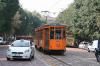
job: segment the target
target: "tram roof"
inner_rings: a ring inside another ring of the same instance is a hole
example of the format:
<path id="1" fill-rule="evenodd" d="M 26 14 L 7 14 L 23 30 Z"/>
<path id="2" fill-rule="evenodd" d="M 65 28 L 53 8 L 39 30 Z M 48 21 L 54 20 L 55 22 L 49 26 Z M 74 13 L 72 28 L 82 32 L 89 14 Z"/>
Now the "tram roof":
<path id="1" fill-rule="evenodd" d="M 58 23 L 57 23 L 52 23 L 47 25 L 52 26 L 66 26 Z"/>
<path id="2" fill-rule="evenodd" d="M 65 27 L 65 25 L 57 24 L 44 24 L 46 25 L 42 25 L 39 27 L 35 29 L 38 30 L 39 30 L 43 28 L 54 27 Z"/>

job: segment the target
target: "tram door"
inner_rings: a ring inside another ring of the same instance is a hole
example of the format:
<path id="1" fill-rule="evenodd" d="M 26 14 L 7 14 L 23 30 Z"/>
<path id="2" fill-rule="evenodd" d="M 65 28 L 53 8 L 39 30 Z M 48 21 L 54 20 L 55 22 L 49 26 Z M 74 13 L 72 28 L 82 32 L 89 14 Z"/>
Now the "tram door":
<path id="1" fill-rule="evenodd" d="M 49 29 L 47 27 L 45 30 L 45 49 L 48 50 L 49 48 Z"/>

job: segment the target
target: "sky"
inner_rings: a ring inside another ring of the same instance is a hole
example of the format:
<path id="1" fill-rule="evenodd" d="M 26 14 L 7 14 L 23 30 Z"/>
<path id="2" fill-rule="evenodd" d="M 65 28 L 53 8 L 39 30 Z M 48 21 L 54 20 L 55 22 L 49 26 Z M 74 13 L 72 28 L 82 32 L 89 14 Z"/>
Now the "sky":
<path id="1" fill-rule="evenodd" d="M 68 8 L 69 5 L 75 1 L 73 0 L 19 0 L 21 6 L 25 9 L 32 12 L 32 11 L 36 11 L 40 13 L 44 11 L 49 11 L 49 15 L 53 16 L 54 17 L 58 15 L 59 13 L 60 12 L 67 8 Z M 46 15 L 47 15 L 47 14 L 46 13 Z"/>

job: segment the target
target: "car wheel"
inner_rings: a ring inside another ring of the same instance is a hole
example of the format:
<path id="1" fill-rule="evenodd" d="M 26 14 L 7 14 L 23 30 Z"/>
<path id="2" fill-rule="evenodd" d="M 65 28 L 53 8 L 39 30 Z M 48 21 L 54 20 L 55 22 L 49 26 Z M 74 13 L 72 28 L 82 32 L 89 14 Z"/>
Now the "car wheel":
<path id="1" fill-rule="evenodd" d="M 88 47 L 88 52 L 90 52 L 89 48 Z"/>
<path id="2" fill-rule="evenodd" d="M 32 57 L 34 60 L 34 55 Z"/>
<path id="3" fill-rule="evenodd" d="M 7 57 L 7 60 L 9 60 L 11 59 Z"/>
<path id="4" fill-rule="evenodd" d="M 32 56 L 29 57 L 31 58 L 27 59 L 31 61 L 32 60 Z"/>
<path id="5" fill-rule="evenodd" d="M 97 56 L 97 61 L 100 62 L 100 55 Z"/>
<path id="6" fill-rule="evenodd" d="M 27 60 L 31 61 L 33 59 L 31 57 Z"/>

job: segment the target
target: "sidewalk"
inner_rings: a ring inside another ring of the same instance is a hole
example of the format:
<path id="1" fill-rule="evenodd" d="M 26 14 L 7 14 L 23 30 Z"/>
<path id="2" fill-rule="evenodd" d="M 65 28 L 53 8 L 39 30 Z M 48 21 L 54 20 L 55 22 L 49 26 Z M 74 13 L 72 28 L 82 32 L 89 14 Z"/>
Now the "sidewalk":
<path id="1" fill-rule="evenodd" d="M 7 47 L 9 46 L 7 45 L 0 45 L 0 48 Z"/>

